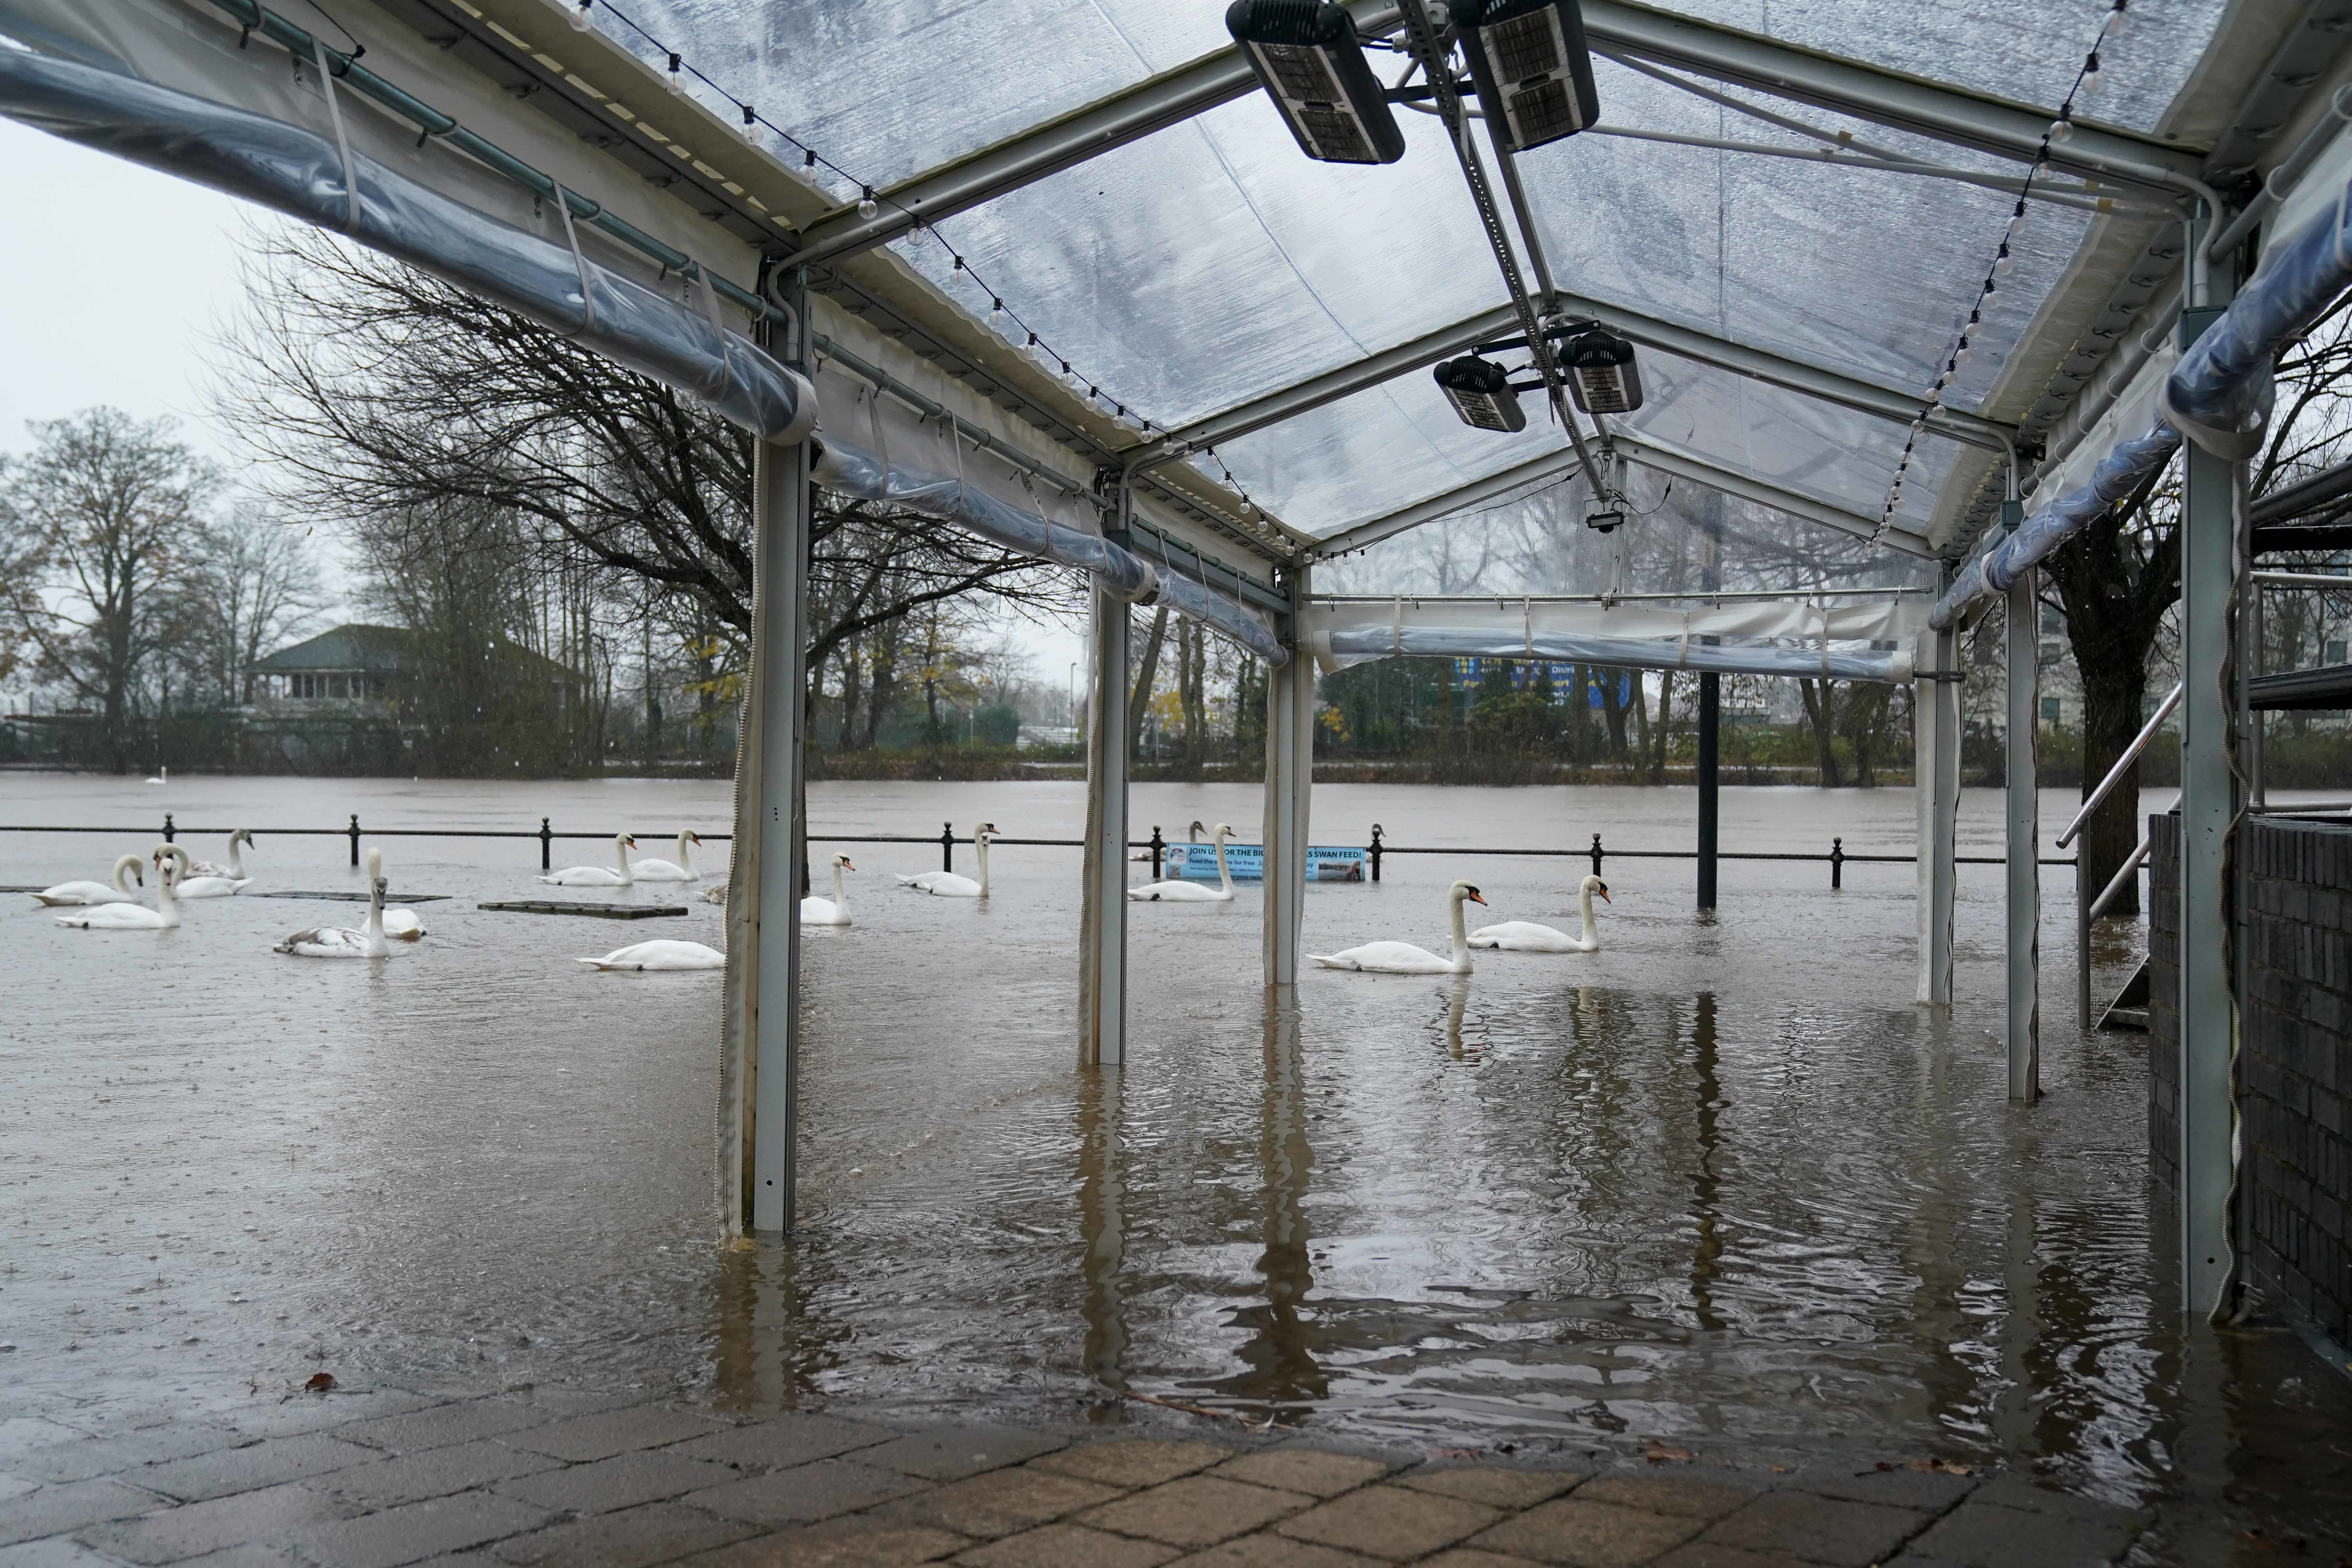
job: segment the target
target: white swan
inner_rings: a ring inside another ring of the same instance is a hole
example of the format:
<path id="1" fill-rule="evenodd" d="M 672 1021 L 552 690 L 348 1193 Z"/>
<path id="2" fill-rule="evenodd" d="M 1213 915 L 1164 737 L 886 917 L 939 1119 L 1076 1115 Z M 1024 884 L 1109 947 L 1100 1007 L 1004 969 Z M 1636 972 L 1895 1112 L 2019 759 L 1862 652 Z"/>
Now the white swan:
<path id="1" fill-rule="evenodd" d="M 1580 935 L 1573 938 L 1553 927 L 1528 921 L 1514 921 L 1481 928 L 1469 934 L 1471 947 L 1525 952 L 1591 952 L 1601 948 L 1591 900 L 1597 892 L 1604 901 L 1612 901 L 1607 886 L 1598 875 L 1586 875 L 1580 887 Z"/>
<path id="2" fill-rule="evenodd" d="M 420 940 L 426 932 L 415 910 L 404 908 L 386 909 L 381 917 L 384 933 L 390 939 L 414 942 Z"/>
<path id="3" fill-rule="evenodd" d="M 134 890 L 124 879 L 127 873 L 135 877 L 143 888 L 145 861 L 135 854 L 126 854 L 119 857 L 113 868 L 111 884 L 88 880 L 75 880 L 59 883 L 32 894 L 37 902 L 44 906 L 89 906 L 119 901 L 118 895 L 128 898 Z"/>
<path id="4" fill-rule="evenodd" d="M 178 866 L 178 874 L 174 880 L 174 895 L 181 899 L 205 899 L 233 896 L 249 883 L 249 879 L 201 875 L 197 874 L 185 849 L 175 843 L 159 847 L 159 856 L 167 854 Z"/>
<path id="5" fill-rule="evenodd" d="M 982 823 L 975 826 L 973 836 L 979 877 L 977 880 L 947 871 L 930 871 L 913 876 L 898 876 L 898 883 L 923 892 L 943 897 L 980 899 L 989 897 L 988 846 L 997 834 L 993 823 Z"/>
<path id="6" fill-rule="evenodd" d="M 210 877 L 246 880 L 247 876 L 242 864 L 241 847 L 251 844 L 253 836 L 249 829 L 239 828 L 231 833 L 227 844 L 228 859 L 226 865 L 207 861 L 195 862 L 187 868 L 191 877 Z M 190 896 L 184 888 L 180 891 L 183 897 Z"/>
<path id="7" fill-rule="evenodd" d="M 150 858 L 158 869 L 158 904 L 154 910 L 129 902 L 110 902 L 84 910 L 81 913 L 58 918 L 58 924 L 91 930 L 158 930 L 176 927 L 182 922 L 173 884 L 179 872 L 179 863 L 164 853 L 174 846 L 158 845 Z"/>
<path id="8" fill-rule="evenodd" d="M 848 926 L 853 923 L 846 903 L 843 872 L 856 869 L 846 854 L 836 854 L 832 858 L 833 898 L 803 897 L 800 902 L 800 922 L 803 925 L 832 926 Z"/>
<path id="9" fill-rule="evenodd" d="M 1201 842 L 1201 836 L 1206 829 L 1201 820 L 1195 819 L 1189 825 L 1187 844 L 1197 844 Z M 1132 851 L 1129 857 L 1129 861 L 1150 863 L 1154 860 L 1154 852 L 1148 847 Z"/>
<path id="10" fill-rule="evenodd" d="M 722 906 L 729 902 L 730 882 L 723 881 L 701 890 L 697 896 L 701 901 Z"/>
<path id="11" fill-rule="evenodd" d="M 1470 952 L 1465 930 L 1464 901 L 1486 902 L 1476 887 L 1465 881 L 1455 881 L 1447 892 L 1451 931 L 1451 958 L 1444 958 L 1407 942 L 1390 941 L 1371 942 L 1330 955 L 1308 955 L 1317 964 L 1328 968 L 1373 973 L 1411 974 L 1466 973 L 1471 972 Z"/>
<path id="12" fill-rule="evenodd" d="M 709 970 L 724 968 L 724 953 L 698 942 L 675 940 L 654 940 L 622 947 L 599 958 L 580 958 L 575 961 L 603 971 Z"/>
<path id="13" fill-rule="evenodd" d="M 384 923 L 384 896 L 388 883 L 382 873 L 381 850 L 369 850 L 370 905 L 366 921 L 362 928 L 318 928 L 292 933 L 272 947 L 272 952 L 308 958 L 385 958 L 390 952 Z"/>
<path id="14" fill-rule="evenodd" d="M 1220 824 L 1213 829 L 1213 841 L 1222 885 L 1215 889 L 1182 879 L 1164 880 L 1128 889 L 1127 896 L 1130 900 L 1148 901 L 1232 902 L 1234 898 L 1234 891 L 1226 858 L 1225 845 L 1233 830 L 1229 825 Z"/>
<path id="15" fill-rule="evenodd" d="M 168 765 L 159 768 L 159 776 L 151 776 L 142 781 L 148 785 L 168 784 Z"/>
<path id="16" fill-rule="evenodd" d="M 636 846 L 633 836 L 622 834 L 615 836 L 614 842 L 618 869 L 599 867 L 579 866 L 539 877 L 538 880 L 546 884 L 589 887 L 626 887 L 634 884 L 635 878 L 628 856 L 629 849 Z"/>
<path id="17" fill-rule="evenodd" d="M 688 829 L 677 835 L 678 863 L 656 859 L 637 861 L 631 869 L 635 880 L 679 882 L 700 880 L 701 874 L 696 865 L 693 854 L 694 847 L 700 843 L 698 835 Z"/>

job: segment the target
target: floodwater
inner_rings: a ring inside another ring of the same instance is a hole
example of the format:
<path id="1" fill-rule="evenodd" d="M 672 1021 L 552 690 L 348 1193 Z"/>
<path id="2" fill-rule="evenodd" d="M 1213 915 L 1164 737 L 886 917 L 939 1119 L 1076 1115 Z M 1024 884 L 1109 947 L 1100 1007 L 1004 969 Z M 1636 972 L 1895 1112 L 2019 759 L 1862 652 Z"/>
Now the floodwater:
<path id="1" fill-rule="evenodd" d="M 1682 1446 L 1745 1455 L 2002 1458 L 2116 1501 L 2207 1491 L 2341 1535 L 2341 1488 L 2352 1387 L 2286 1334 L 2181 1334 L 2145 1172 L 2146 1037 L 2082 1034 L 2074 1022 L 2072 872 L 2045 868 L 2043 1101 L 2005 1103 L 1997 866 L 1961 869 L 1958 1005 L 1946 1018 L 1914 1006 L 1912 868 L 1852 864 L 1833 894 L 1825 865 L 1726 862 L 1719 915 L 1694 914 L 1688 861 L 1612 859 L 1598 954 L 1483 954 L 1466 982 L 1313 972 L 1278 1010 L 1259 989 L 1259 900 L 1130 910 L 1131 1054 L 1123 1073 L 1075 1067 L 1076 850 L 1001 847 L 987 903 L 925 899 L 891 879 L 939 864 L 935 846 L 851 844 L 853 928 L 808 931 L 801 1233 L 791 1244 L 724 1253 L 710 1222 L 718 976 L 594 973 L 571 960 L 656 934 L 719 942 L 719 910 L 628 923 L 484 911 L 479 900 L 540 896 L 535 842 L 385 837 L 393 890 L 451 895 L 419 907 L 429 936 L 382 963 L 304 963 L 268 952 L 277 936 L 360 907 L 257 898 L 264 889 L 355 889 L 343 839 L 286 837 L 287 826 L 575 828 L 658 832 L 727 827 L 728 785 L 706 781 L 485 784 L 283 779 L 137 782 L 19 774 L 0 778 L 0 820 L 134 826 L 119 836 L 0 835 L 0 883 L 99 875 L 170 808 L 200 858 L 220 844 L 191 830 L 255 827 L 254 889 L 161 934 L 68 931 L 15 895 L 1 905 L 0 1120 L 0 1385 L 28 1400 L 184 1407 L 307 1376 L 624 1384 L 755 1410 L 819 1403 L 1122 1420 L 1129 1394 L 1372 1438 L 1472 1446 Z M 1691 791 L 1324 785 L 1315 791 L 1317 841 L 1424 846 L 1688 847 Z M 1396 855 L 1380 885 L 1318 885 L 1305 916 L 1310 952 L 1390 936 L 1442 947 L 1445 884 L 1475 880 L 1494 914 L 1571 926 L 1583 860 Z M 1083 787 L 1059 784 L 816 785 L 816 832 L 919 834 L 990 818 L 1012 837 L 1076 837 Z M 1725 790 L 1724 848 L 1907 853 L 1909 791 Z M 1255 787 L 1139 785 L 1138 832 L 1203 818 L 1258 837 Z M 1969 793 L 1963 853 L 1998 853 L 1998 798 Z M 2099 951 L 2104 994 L 2137 957 L 2120 923 Z M 559 866 L 610 854 L 579 839 L 557 845 Z M 2044 797 L 2045 841 L 2071 803 Z"/>

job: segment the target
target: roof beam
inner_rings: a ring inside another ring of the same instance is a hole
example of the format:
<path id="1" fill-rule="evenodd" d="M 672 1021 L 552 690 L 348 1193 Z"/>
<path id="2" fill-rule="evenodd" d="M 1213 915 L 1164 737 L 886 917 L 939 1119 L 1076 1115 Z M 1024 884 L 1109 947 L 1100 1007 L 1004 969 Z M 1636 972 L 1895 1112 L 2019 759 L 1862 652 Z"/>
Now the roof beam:
<path id="1" fill-rule="evenodd" d="M 1543 454 L 1499 472 L 1349 527 L 1324 539 L 1311 550 L 1314 558 L 1328 559 L 1356 551 L 1507 493 L 1520 487 L 1567 473 L 1578 465 L 1574 452 L 1562 450 Z M 1646 441 L 1620 430 L 1612 432 L 1612 442 L 1631 461 L 1865 539 L 1876 530 L 1875 520 L 1749 476 L 1726 469 L 1694 456 Z M 1883 542 L 1903 552 L 1924 557 L 1932 556 L 1932 547 L 1923 536 L 1903 530 L 1890 530 Z"/>
<path id="2" fill-rule="evenodd" d="M 1583 0 L 1580 9 L 1588 38 L 1597 52 L 1625 56 L 2020 162 L 2034 162 L 2055 111 L 1797 47 L 1775 39 L 1618 0 Z M 2178 196 L 2189 192 L 2203 165 L 2203 150 L 2127 132 L 2078 121 L 2070 136 L 2048 148 L 2053 166 Z"/>
<path id="3" fill-rule="evenodd" d="M 1188 425 L 1128 456 L 1130 472 L 1250 434 L 1415 372 L 1478 343 L 1515 331 L 1518 319 L 1511 307 L 1502 306 Z M 1561 293 L 1557 307 L 1569 315 L 1593 319 L 1635 342 L 1906 426 L 1922 412 L 1923 401 L 1916 393 L 1884 385 L 1590 299 Z M 2004 452 L 2015 437 L 2014 426 L 1940 406 L 1929 414 L 1929 430 L 1950 439 Z"/>
<path id="4" fill-rule="evenodd" d="M 1586 0 L 1583 25 L 1597 48 L 2022 162 L 2032 162 L 2054 112 L 1617 0 Z M 941 220 L 1250 94 L 1257 82 L 1237 48 L 1225 48 L 1131 86 L 876 194 L 880 211 L 866 220 L 847 206 L 808 226 L 796 258 L 811 267 L 897 239 L 922 222 Z M 2130 132 L 2082 123 L 2050 152 L 2054 167 L 2178 196 L 2202 164 L 2202 151 Z M 1389 34 L 1402 19 L 1391 0 L 1354 0 L 1350 6 L 1361 33 Z"/>
<path id="5" fill-rule="evenodd" d="M 794 259 L 810 267 L 897 239 L 922 223 L 937 222 L 1256 91 L 1257 80 L 1238 47 L 1227 47 L 1140 82 L 874 195 L 879 209 L 874 218 L 860 218 L 852 206 L 814 223 L 805 232 Z M 1362 34 L 1386 34 L 1402 22 L 1399 7 L 1387 0 L 1359 0 L 1349 5 Z"/>

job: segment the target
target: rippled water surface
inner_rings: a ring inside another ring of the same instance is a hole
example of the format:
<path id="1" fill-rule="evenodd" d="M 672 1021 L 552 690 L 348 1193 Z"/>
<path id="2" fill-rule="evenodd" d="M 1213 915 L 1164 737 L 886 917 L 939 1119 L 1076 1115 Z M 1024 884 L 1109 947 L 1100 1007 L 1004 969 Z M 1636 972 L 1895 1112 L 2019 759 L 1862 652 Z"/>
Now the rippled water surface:
<path id="1" fill-rule="evenodd" d="M 722 1253 L 710 1226 L 717 976 L 598 974 L 571 960 L 656 934 L 719 942 L 719 911 L 625 923 L 481 911 L 481 899 L 537 896 L 535 843 L 385 837 L 394 890 L 452 895 L 420 908 L 430 935 L 383 963 L 302 963 L 268 952 L 276 936 L 360 907 L 258 899 L 263 889 L 353 889 L 344 842 L 272 831 L 311 826 L 626 827 L 725 829 L 728 786 L 712 783 L 468 784 L 195 779 L 171 785 L 18 774 L 0 780 L 6 821 L 140 824 L 120 837 L 0 835 L 0 883 L 98 875 L 168 807 L 190 828 L 256 827 L 255 889 L 161 934 L 72 932 L 12 896 L 0 921 L 9 979 L 0 1027 L 0 1335 L 16 1345 L 0 1375 L 48 1396 L 152 1401 L 331 1368 L 391 1377 L 620 1382 L 758 1409 L 815 1399 L 1046 1414 L 1114 1410 L 1128 1393 L 1371 1436 L 1479 1443 L 1644 1441 L 2040 1458 L 2056 1478 L 2123 1500 L 2173 1486 L 2200 1431 L 2221 1467 L 2352 1430 L 2344 1381 L 2281 1336 L 2181 1342 L 2145 1174 L 2145 1037 L 2074 1027 L 2071 872 L 2047 870 L 2045 1100 L 2029 1110 L 2005 1103 L 1999 995 L 2000 869 L 1962 869 L 1958 1005 L 1947 1018 L 1914 1007 L 1912 868 L 1853 865 L 1834 895 L 1822 864 L 1727 863 L 1720 916 L 1693 914 L 1689 862 L 1614 858 L 1596 955 L 1486 954 L 1465 982 L 1312 973 L 1283 1009 L 1261 998 L 1257 889 L 1228 905 L 1133 909 L 1130 1062 L 1119 1074 L 1075 1067 L 1076 850 L 1003 848 L 986 904 L 920 898 L 891 879 L 939 863 L 935 847 L 851 845 L 853 928 L 808 933 L 803 1233 L 789 1246 Z M 1686 847 L 1689 790 L 1482 790 L 1336 785 L 1316 791 L 1317 840 L 1360 844 L 1376 819 L 1395 845 Z M 1444 884 L 1476 880 L 1495 914 L 1570 925 L 1580 861 L 1394 856 L 1380 886 L 1318 886 L 1307 906 L 1309 952 L 1388 936 L 1443 946 Z M 1076 837 L 1083 790 L 1042 784 L 816 786 L 818 831 L 917 834 L 987 816 L 1014 837 Z M 1909 851 L 1910 793 L 1726 790 L 1725 847 Z M 1256 838 L 1254 786 L 1138 787 L 1138 824 L 1228 820 Z M 1996 851 L 1997 800 L 1970 792 L 1965 850 Z M 2120 926 L 2099 953 L 2110 984 L 2137 955 Z M 586 840 L 558 845 L 559 863 L 606 853 Z"/>

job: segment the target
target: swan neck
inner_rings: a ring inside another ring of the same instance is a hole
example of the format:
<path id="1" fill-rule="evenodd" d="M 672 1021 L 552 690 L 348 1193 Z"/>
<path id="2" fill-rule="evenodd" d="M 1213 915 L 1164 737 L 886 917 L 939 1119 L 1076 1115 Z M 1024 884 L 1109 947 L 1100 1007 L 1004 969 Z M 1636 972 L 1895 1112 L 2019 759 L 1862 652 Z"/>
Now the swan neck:
<path id="1" fill-rule="evenodd" d="M 1225 836 L 1220 833 L 1214 839 L 1214 852 L 1220 874 L 1222 891 L 1230 895 L 1233 891 L 1233 884 L 1227 862 Z"/>
<path id="2" fill-rule="evenodd" d="M 975 837 L 975 851 L 979 873 L 978 881 L 982 895 L 985 896 L 989 889 L 988 840 L 976 833 Z"/>
<path id="3" fill-rule="evenodd" d="M 1451 937 L 1451 956 L 1457 966 L 1465 965 L 1469 952 L 1465 911 L 1465 895 L 1458 890 L 1449 896 Z"/>
<path id="4" fill-rule="evenodd" d="M 845 911 L 845 890 L 843 869 L 836 858 L 832 867 L 832 883 L 836 911 Z"/>
<path id="5" fill-rule="evenodd" d="M 1591 889 L 1588 887 L 1580 889 L 1580 937 L 1587 944 L 1595 942 L 1597 935 Z"/>
<path id="6" fill-rule="evenodd" d="M 126 879 L 126 875 L 135 869 L 141 863 L 139 856 L 125 855 L 119 858 L 113 871 L 112 880 L 115 889 L 127 896 L 134 896 L 133 887 Z"/>
<path id="7" fill-rule="evenodd" d="M 689 832 L 680 832 L 677 842 L 679 858 L 678 863 L 691 880 L 698 876 L 694 859 L 693 844 Z"/>

